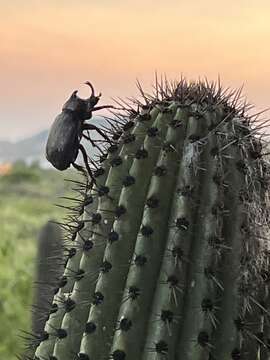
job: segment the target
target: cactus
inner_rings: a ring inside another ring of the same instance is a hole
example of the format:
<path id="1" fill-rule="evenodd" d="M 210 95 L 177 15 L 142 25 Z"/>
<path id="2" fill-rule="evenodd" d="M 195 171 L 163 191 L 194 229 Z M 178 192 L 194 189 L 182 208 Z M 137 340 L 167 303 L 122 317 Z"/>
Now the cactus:
<path id="1" fill-rule="evenodd" d="M 63 250 L 61 234 L 61 230 L 59 226 L 52 221 L 48 221 L 42 228 L 39 235 L 36 261 L 35 284 L 32 317 L 32 328 L 34 333 L 41 334 L 44 328 L 50 309 L 50 305 L 53 299 L 53 289 L 57 286 L 59 278 L 62 274 L 63 268 Z"/>
<path id="2" fill-rule="evenodd" d="M 54 289 L 57 285 L 60 277 L 63 271 L 63 263 L 64 259 L 63 250 L 61 229 L 57 224 L 52 221 L 48 221 L 41 229 L 39 235 L 37 247 L 35 278 L 32 311 L 32 332 L 35 336 L 29 339 L 28 347 L 24 356 L 26 358 L 34 354 L 37 344 L 37 340 L 42 333 L 50 311 L 50 309 L 54 294 Z"/>
<path id="3" fill-rule="evenodd" d="M 154 95 L 148 95 L 138 85 L 144 102 L 135 99 L 131 104 L 124 103 L 127 108 L 126 112 L 108 120 L 112 127 L 108 132 L 114 144 L 102 149 L 100 159 L 95 161 L 96 184 L 91 187 L 87 180 L 79 184 L 81 199 L 75 198 L 77 213 L 66 226 L 72 243 L 68 251 L 65 270 L 54 296 L 51 311 L 34 358 L 38 360 L 160 360 L 193 360 L 270 359 L 269 308 L 268 283 L 269 279 L 268 234 L 269 201 L 268 186 L 270 174 L 269 165 L 264 155 L 266 142 L 259 132 L 263 126 L 258 121 L 258 115 L 248 115 L 249 105 L 240 101 L 240 91 L 230 92 L 223 90 L 219 83 L 189 82 L 182 78 L 180 82 L 156 82 Z"/>

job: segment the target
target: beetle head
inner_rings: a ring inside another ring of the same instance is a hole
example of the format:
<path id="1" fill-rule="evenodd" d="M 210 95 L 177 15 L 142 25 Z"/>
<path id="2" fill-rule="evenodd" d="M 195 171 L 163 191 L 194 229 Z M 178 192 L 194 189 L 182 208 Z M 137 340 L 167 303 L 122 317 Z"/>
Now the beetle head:
<path id="1" fill-rule="evenodd" d="M 73 92 L 70 97 L 65 103 L 63 106 L 62 110 L 68 110 L 78 114 L 79 115 L 85 111 L 86 109 L 86 100 L 79 98 L 77 95 L 78 90 L 77 90 Z"/>
<path id="2" fill-rule="evenodd" d="M 84 83 L 91 87 L 91 93 L 90 97 L 86 99 L 82 99 L 77 96 L 77 90 L 76 90 L 72 93 L 70 97 L 65 103 L 63 106 L 62 110 L 68 110 L 79 116 L 77 117 L 83 120 L 88 119 L 91 117 L 91 112 L 100 99 L 101 93 L 97 96 L 95 96 L 94 88 L 90 82 L 89 82 Z"/>

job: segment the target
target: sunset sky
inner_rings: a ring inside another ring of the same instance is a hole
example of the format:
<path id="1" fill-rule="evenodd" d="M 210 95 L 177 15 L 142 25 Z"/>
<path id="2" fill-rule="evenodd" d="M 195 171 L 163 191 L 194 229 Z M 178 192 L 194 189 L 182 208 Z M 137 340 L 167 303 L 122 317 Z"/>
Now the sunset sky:
<path id="1" fill-rule="evenodd" d="M 81 98 L 89 95 L 86 86 L 80 85 L 87 80 L 93 82 L 97 92 L 102 91 L 103 97 L 99 104 L 112 103 L 111 97 L 127 97 L 139 95 L 135 83 L 137 77 L 147 91 L 154 80 L 155 69 L 159 74 L 166 73 L 168 79 L 179 79 L 182 73 L 188 80 L 206 76 L 210 80 L 216 80 L 219 74 L 223 85 L 238 88 L 244 83 L 243 93 L 255 106 L 258 111 L 270 106 L 270 0 L 228 0 L 224 1 L 200 0 L 60 0 L 16 0 L 8 1 L 0 0 L 0 109 L 0 139 L 19 139 L 49 127 L 64 102 L 74 89 L 79 88 Z M 270 111 L 264 115 L 270 118 Z"/>

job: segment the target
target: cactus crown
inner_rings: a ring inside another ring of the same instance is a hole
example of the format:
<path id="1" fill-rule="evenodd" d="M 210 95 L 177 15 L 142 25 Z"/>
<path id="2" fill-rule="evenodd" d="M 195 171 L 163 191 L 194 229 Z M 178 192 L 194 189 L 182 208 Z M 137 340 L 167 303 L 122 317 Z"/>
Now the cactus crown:
<path id="1" fill-rule="evenodd" d="M 106 360 L 159 360 L 244 359 L 267 358 L 270 344 L 268 283 L 269 279 L 268 237 L 269 200 L 268 196 L 269 164 L 264 154 L 267 143 L 259 133 L 261 128 L 257 115 L 247 115 L 250 105 L 241 100 L 241 91 L 223 90 L 219 84 L 202 81 L 188 83 L 184 78 L 179 82 L 169 82 L 162 79 L 156 82 L 153 95 L 146 94 L 138 83 L 142 101 L 132 99 L 131 103 L 123 102 L 127 108 L 125 113 L 116 113 L 114 119 L 107 118 L 112 144 L 101 147 L 99 157 L 95 162 L 95 176 L 97 184 L 90 188 L 87 179 L 77 184 L 81 199 L 75 199 L 76 216 L 63 226 L 69 233 L 65 271 L 59 282 L 44 331 L 37 340 L 35 360 Z"/>

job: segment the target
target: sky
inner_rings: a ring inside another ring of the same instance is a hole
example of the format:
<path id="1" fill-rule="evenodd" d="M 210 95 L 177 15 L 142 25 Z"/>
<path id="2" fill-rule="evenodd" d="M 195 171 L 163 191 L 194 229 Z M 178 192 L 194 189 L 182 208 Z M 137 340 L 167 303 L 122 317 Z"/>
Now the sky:
<path id="1" fill-rule="evenodd" d="M 216 81 L 219 75 L 224 87 L 238 88 L 244 84 L 243 94 L 249 102 L 254 103 L 256 112 L 270 107 L 270 0 L 227 0 L 222 2 L 217 0 L 90 0 L 14 0 L 10 1 L 0 0 L 0 139 L 18 140 L 49 127 L 72 91 L 78 88 L 80 97 L 87 97 L 89 90 L 82 82 L 89 80 L 94 84 L 97 92 L 102 92 L 101 104 L 113 104 L 112 98 L 140 97 L 135 84 L 137 77 L 145 90 L 152 92 L 151 87 L 154 82 L 155 70 L 159 74 L 166 74 L 168 80 L 176 80 L 183 76 L 190 80 L 206 77 L 210 81 Z M 270 112 L 265 112 L 265 118 L 270 117 Z"/>

